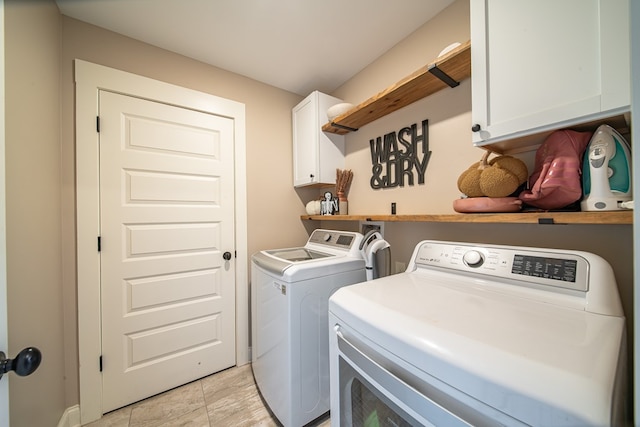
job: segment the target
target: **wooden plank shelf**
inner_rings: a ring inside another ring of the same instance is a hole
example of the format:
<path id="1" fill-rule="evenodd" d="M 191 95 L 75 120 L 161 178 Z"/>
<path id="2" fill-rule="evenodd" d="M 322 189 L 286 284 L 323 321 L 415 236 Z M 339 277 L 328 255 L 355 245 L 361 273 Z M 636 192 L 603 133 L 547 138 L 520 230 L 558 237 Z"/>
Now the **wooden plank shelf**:
<path id="1" fill-rule="evenodd" d="M 344 113 L 322 127 L 323 131 L 342 135 L 356 130 L 361 127 L 397 110 L 443 89 L 456 86 L 461 81 L 471 76 L 471 43 L 467 41 L 441 57 L 416 71 L 402 80 Z"/>
<path id="2" fill-rule="evenodd" d="M 514 224 L 581 224 L 604 225 L 624 225 L 633 223 L 633 211 L 613 211 L 609 212 L 536 212 L 502 213 L 460 214 L 427 214 L 405 215 L 302 215 L 301 220 L 334 221 L 375 221 L 398 222 L 428 222 L 441 223 L 445 222 L 458 223 L 491 223 Z"/>

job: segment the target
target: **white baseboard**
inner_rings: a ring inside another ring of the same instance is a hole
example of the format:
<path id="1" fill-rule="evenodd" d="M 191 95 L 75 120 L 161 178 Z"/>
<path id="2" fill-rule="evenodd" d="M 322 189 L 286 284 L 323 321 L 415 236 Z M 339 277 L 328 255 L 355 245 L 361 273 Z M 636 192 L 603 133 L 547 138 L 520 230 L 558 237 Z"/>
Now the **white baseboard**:
<path id="1" fill-rule="evenodd" d="M 58 427 L 80 427 L 80 410 L 79 405 L 75 405 L 66 409 L 61 418 L 57 426 Z"/>

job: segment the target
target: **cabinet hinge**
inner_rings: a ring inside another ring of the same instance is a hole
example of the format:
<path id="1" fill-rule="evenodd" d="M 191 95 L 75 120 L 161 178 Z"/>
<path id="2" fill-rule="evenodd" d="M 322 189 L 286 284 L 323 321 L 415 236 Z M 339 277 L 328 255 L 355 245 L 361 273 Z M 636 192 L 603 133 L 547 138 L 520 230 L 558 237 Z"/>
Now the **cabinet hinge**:
<path id="1" fill-rule="evenodd" d="M 97 239 L 97 248 L 98 252 L 101 252 L 101 236 L 98 236 Z"/>
<path id="2" fill-rule="evenodd" d="M 103 370 L 103 360 L 102 355 L 100 355 L 99 360 L 99 371 L 102 372 Z"/>
<path id="3" fill-rule="evenodd" d="M 96 118 L 96 129 L 99 134 L 100 131 L 100 118 L 98 115 Z"/>

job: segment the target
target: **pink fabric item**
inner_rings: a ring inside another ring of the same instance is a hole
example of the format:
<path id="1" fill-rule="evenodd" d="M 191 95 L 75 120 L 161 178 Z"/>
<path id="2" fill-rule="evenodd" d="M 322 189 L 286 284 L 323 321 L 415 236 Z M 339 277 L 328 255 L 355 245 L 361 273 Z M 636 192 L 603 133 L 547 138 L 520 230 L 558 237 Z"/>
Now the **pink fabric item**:
<path id="1" fill-rule="evenodd" d="M 581 176 L 582 170 L 582 158 L 592 135 L 592 132 L 579 132 L 568 130 L 560 130 L 552 133 L 537 150 L 535 158 L 535 168 L 529 179 L 529 189 L 521 192 L 519 198 L 526 204 L 543 209 L 559 209 L 567 206 L 581 199 L 582 195 Z"/>
<path id="2" fill-rule="evenodd" d="M 463 213 L 490 213 L 513 212 L 517 212 L 521 210 L 522 205 L 522 201 L 515 197 L 494 198 L 492 197 L 474 197 L 472 198 L 464 198 L 454 200 L 453 207 L 456 212 Z"/>

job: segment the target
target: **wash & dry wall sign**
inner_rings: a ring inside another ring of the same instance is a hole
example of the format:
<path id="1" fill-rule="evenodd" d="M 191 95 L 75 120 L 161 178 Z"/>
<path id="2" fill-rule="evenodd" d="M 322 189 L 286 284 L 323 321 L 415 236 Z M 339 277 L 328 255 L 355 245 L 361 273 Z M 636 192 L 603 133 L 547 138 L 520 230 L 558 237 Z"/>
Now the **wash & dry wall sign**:
<path id="1" fill-rule="evenodd" d="M 396 133 L 395 131 L 370 140 L 370 145 L 372 164 L 372 175 L 369 183 L 373 189 L 400 187 L 407 185 L 414 186 L 416 173 L 418 184 L 424 184 L 424 176 L 430 157 L 428 130 L 428 120 L 423 120 L 421 134 L 418 134 L 418 128 L 417 124 L 402 128 Z"/>

